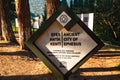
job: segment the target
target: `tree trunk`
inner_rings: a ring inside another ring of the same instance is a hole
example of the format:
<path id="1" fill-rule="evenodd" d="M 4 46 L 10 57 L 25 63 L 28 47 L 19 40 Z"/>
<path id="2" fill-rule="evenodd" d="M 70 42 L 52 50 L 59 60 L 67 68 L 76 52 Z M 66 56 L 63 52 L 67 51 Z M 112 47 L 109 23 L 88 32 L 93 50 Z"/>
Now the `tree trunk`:
<path id="1" fill-rule="evenodd" d="M 31 35 L 31 28 L 30 15 L 30 11 L 29 4 L 28 0 L 15 0 L 16 8 L 17 16 L 18 20 L 19 34 L 19 38 L 20 48 L 23 49 L 27 49 L 24 43 L 24 42 L 28 40 L 28 39 Z"/>
<path id="2" fill-rule="evenodd" d="M 47 19 L 55 12 L 60 5 L 60 1 L 58 0 L 46 0 L 46 7 Z"/>
<path id="3" fill-rule="evenodd" d="M 0 12 L 0 40 L 2 40 L 2 33 L 1 22 L 1 10 Z"/>
<path id="4" fill-rule="evenodd" d="M 18 43 L 15 37 L 14 32 L 13 32 L 11 23 L 9 17 L 9 0 L 0 0 L 0 4 L 1 16 L 1 20 L 2 32 L 2 36 L 6 42 L 7 41 L 13 42 L 18 44 Z"/>

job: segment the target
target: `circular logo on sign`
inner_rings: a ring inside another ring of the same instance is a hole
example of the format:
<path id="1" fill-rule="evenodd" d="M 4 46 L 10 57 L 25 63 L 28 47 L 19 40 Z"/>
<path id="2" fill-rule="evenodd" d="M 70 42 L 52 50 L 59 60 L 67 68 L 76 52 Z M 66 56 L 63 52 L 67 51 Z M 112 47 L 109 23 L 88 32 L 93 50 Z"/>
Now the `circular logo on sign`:
<path id="1" fill-rule="evenodd" d="M 67 16 L 63 14 L 64 15 L 59 16 L 61 17 L 59 18 L 61 23 L 66 23 L 68 21 L 68 17 Z"/>

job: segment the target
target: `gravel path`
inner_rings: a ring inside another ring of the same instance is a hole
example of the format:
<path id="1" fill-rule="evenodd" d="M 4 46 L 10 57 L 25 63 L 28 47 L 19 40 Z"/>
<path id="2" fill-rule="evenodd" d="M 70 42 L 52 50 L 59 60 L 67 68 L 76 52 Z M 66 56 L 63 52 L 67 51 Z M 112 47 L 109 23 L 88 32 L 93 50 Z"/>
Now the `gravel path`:
<path id="1" fill-rule="evenodd" d="M 0 80 L 56 80 L 49 69 L 44 65 L 42 61 L 39 60 L 41 59 L 36 58 L 36 56 L 31 52 L 23 50 L 24 51 L 19 50 L 19 46 L 13 45 L 15 44 L 10 44 L 6 42 L 2 41 L 0 41 Z M 82 65 L 77 72 L 70 76 L 70 80 L 120 80 L 120 53 L 97 53 Z"/>

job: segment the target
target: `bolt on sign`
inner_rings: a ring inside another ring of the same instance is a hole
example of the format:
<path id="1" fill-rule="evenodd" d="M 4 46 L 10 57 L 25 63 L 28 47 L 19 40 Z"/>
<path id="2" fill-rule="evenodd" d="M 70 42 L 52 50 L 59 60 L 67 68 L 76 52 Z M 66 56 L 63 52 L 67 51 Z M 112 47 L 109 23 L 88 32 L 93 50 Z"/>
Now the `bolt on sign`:
<path id="1" fill-rule="evenodd" d="M 98 38 L 78 17 L 73 11 L 66 6 L 60 6 L 58 10 L 44 23 L 41 25 L 40 29 L 37 30 L 26 43 L 26 44 L 37 56 L 38 57 L 49 67 L 58 79 L 59 80 L 68 80 L 69 76 L 74 72 L 87 60 L 95 53 L 104 45 Z"/>

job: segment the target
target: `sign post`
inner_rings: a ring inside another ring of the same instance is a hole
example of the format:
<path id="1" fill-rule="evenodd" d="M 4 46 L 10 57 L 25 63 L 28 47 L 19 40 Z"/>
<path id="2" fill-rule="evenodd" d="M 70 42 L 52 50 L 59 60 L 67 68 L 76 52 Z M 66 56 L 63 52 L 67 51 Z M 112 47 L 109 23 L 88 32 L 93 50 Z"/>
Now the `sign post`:
<path id="1" fill-rule="evenodd" d="M 53 15 L 50 19 L 43 24 L 41 26 L 39 30 L 32 35 L 30 39 L 26 42 L 26 45 L 42 60 L 52 71 L 58 79 L 59 80 L 68 80 L 69 76 L 74 72 L 87 60 L 103 46 L 103 44 L 97 37 L 77 16 L 77 15 L 72 12 L 72 10 L 65 6 L 61 6 Z"/>

